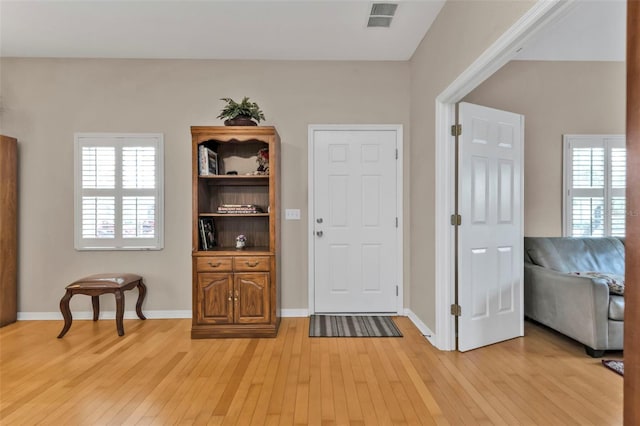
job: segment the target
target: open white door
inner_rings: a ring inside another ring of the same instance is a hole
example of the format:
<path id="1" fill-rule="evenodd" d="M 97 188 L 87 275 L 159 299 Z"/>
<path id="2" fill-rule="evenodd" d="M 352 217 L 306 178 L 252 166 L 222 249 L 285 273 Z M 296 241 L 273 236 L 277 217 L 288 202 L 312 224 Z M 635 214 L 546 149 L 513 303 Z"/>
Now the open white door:
<path id="1" fill-rule="evenodd" d="M 397 312 L 398 298 L 398 241 L 397 168 L 397 154 L 399 131 L 393 130 L 315 129 L 311 135 L 313 154 L 313 208 L 312 225 L 314 242 L 311 250 L 314 256 L 312 266 L 314 287 L 313 292 L 315 313 L 368 313 Z"/>
<path id="2" fill-rule="evenodd" d="M 458 231 L 458 302 L 462 310 L 458 320 L 458 350 L 465 351 L 524 335 L 523 304 L 523 152 L 524 116 L 468 103 L 459 103 L 458 108 L 459 122 L 462 126 L 459 142 L 458 173 L 458 211 L 462 218 Z"/>

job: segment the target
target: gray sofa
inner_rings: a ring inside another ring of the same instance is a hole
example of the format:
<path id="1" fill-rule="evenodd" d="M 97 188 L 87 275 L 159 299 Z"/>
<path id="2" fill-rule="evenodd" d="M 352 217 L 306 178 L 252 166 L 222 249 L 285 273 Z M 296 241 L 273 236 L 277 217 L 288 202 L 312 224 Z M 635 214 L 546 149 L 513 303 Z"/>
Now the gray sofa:
<path id="1" fill-rule="evenodd" d="M 525 237 L 524 242 L 525 269 L 524 274 L 524 294 L 525 316 L 556 330 L 584 344 L 588 354 L 594 357 L 602 356 L 605 350 L 623 350 L 624 296 L 611 295 L 605 280 L 575 275 L 575 273 L 591 271 L 624 275 L 625 256 L 623 239 L 615 238 L 571 238 Z"/>

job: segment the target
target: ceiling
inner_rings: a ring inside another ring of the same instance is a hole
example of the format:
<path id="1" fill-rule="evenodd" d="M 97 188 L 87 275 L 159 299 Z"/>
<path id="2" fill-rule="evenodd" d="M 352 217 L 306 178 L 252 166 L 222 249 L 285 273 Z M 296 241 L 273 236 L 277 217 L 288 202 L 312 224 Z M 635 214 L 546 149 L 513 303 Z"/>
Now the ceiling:
<path id="1" fill-rule="evenodd" d="M 444 4 L 444 0 L 401 0 L 390 28 L 367 28 L 366 23 L 373 2 L 360 0 L 292 0 L 284 1 L 262 0 L 61 0 L 0 0 L 0 55 L 4 57 L 137 58 L 236 59 L 308 60 L 381 60 L 402 61 L 410 58 Z M 548 28 L 541 36 L 525 45 L 516 59 L 527 60 L 624 60 L 626 3 L 622 0 L 578 0 L 570 12 Z"/>
<path id="2" fill-rule="evenodd" d="M 232 0 L 166 1 L 162 0 L 122 1 L 86 0 L 66 1 L 0 0 L 0 54 L 5 57 L 69 57 L 226 59 L 323 60 L 408 60 L 411 56 L 441 9 L 445 0 L 400 1 L 390 28 L 365 28 L 373 2 L 357 0 L 322 0 L 256 1 Z"/>
<path id="3" fill-rule="evenodd" d="M 625 61 L 626 31 L 626 1 L 622 0 L 581 0 L 575 2 L 567 14 L 561 17 L 547 28 L 535 39 L 523 47 L 516 59 L 523 60 L 619 61 Z"/>

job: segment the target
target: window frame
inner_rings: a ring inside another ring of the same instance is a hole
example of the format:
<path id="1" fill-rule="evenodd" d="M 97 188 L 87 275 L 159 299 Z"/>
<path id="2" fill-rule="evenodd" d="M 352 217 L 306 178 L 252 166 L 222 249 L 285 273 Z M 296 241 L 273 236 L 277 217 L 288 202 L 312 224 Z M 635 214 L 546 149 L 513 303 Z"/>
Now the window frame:
<path id="1" fill-rule="evenodd" d="M 120 251 L 143 250 L 162 250 L 164 246 L 164 139 L 162 133 L 74 133 L 74 248 L 79 251 Z M 155 198 L 155 236 L 151 238 L 125 238 L 121 236 L 122 222 L 122 198 L 129 192 L 136 191 L 151 193 Z M 115 198 L 115 233 L 114 238 L 82 238 L 82 204 L 83 196 L 88 192 L 97 192 L 102 191 Z M 116 151 L 116 171 L 115 176 L 116 184 L 113 189 L 83 189 L 82 184 L 82 148 L 94 146 L 114 147 Z M 122 148 L 129 146 L 155 146 L 155 189 L 140 189 L 131 190 L 123 189 L 122 176 Z M 141 138 L 145 140 L 143 144 L 139 142 Z"/>
<path id="2" fill-rule="evenodd" d="M 603 200 L 604 209 L 603 216 L 604 225 L 603 232 L 603 237 L 610 237 L 612 230 L 612 224 L 611 201 L 613 196 L 620 196 L 612 194 L 621 190 L 612 188 L 611 163 L 611 148 L 626 148 L 626 135 L 622 134 L 568 134 L 563 136 L 563 181 L 562 204 L 562 235 L 565 237 L 572 237 L 571 233 L 573 222 L 571 213 L 571 201 L 574 196 L 572 183 L 573 167 L 573 155 L 572 148 L 578 147 L 593 148 L 603 148 L 604 152 L 604 177 Z M 624 194 L 625 189 L 621 189 Z"/>

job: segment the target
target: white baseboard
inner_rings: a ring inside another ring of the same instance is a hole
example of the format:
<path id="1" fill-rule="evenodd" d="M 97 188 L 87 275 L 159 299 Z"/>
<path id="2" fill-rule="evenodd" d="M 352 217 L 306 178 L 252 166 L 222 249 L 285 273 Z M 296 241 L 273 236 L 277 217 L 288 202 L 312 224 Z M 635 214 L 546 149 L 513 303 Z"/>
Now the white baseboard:
<path id="1" fill-rule="evenodd" d="M 309 313 L 308 309 L 281 309 L 281 317 L 308 317 Z"/>
<path id="2" fill-rule="evenodd" d="M 146 310 L 142 312 L 149 319 L 185 319 L 192 318 L 192 310 L 154 310 L 148 311 Z M 61 312 L 18 312 L 17 317 L 18 321 L 55 320 L 63 320 Z M 419 330 L 431 341 L 433 334 L 417 317 L 411 310 L 405 308 L 405 315 L 409 317 Z M 281 317 L 308 317 L 309 313 L 308 309 L 281 309 Z M 72 311 L 73 319 L 80 320 L 91 320 L 93 317 L 93 311 Z M 115 311 L 102 311 L 98 319 L 110 320 L 115 319 Z M 135 311 L 125 311 L 124 315 L 124 319 L 138 319 L 137 315 Z"/>
<path id="3" fill-rule="evenodd" d="M 192 310 L 153 310 L 149 311 L 145 310 L 143 312 L 146 318 L 151 319 L 181 319 L 192 318 Z M 18 312 L 17 316 L 17 320 L 21 321 L 26 320 L 63 320 L 61 312 Z M 72 311 L 72 316 L 74 320 L 91 320 L 93 317 L 93 311 Z M 115 319 L 115 311 L 101 311 L 98 319 Z M 135 311 L 124 311 L 124 319 L 138 319 L 137 315 Z"/>
<path id="4" fill-rule="evenodd" d="M 148 319 L 165 319 L 192 318 L 192 310 L 149 311 L 145 310 L 143 312 Z M 18 312 L 17 318 L 19 321 L 26 320 L 63 320 L 61 312 Z M 309 313 L 307 309 L 281 309 L 281 317 L 308 317 Z M 72 311 L 73 319 L 82 320 L 89 320 L 93 318 L 93 311 Z M 115 319 L 115 311 L 101 311 L 99 319 Z M 138 318 L 135 311 L 125 311 L 124 315 L 124 319 L 134 319 Z"/>
<path id="5" fill-rule="evenodd" d="M 435 340 L 435 335 L 417 316 L 413 311 L 407 308 L 405 310 L 405 314 L 414 324 L 425 337 L 431 345 L 437 348 L 437 345 L 435 344 L 436 338 Z"/>

